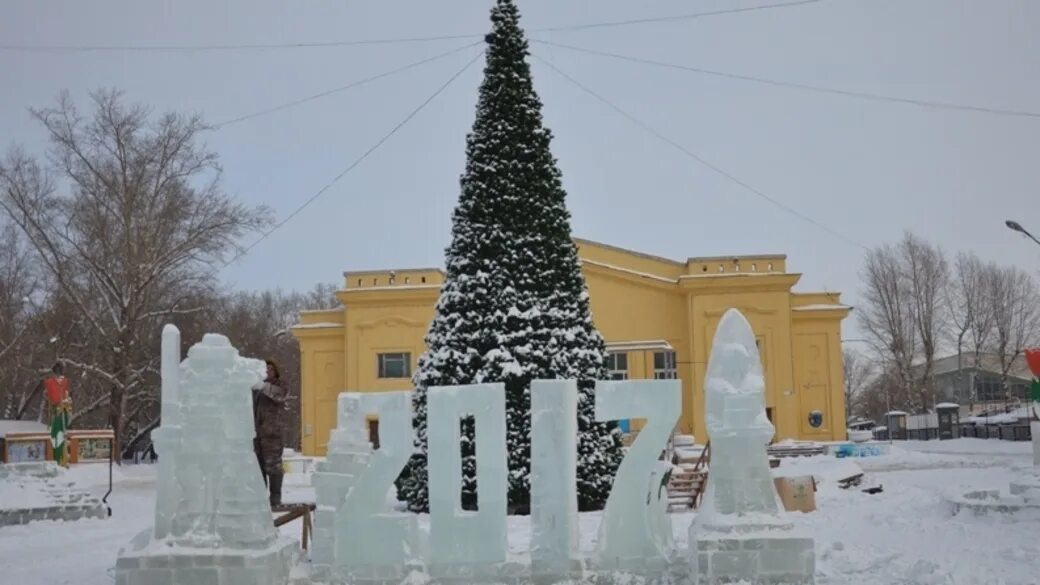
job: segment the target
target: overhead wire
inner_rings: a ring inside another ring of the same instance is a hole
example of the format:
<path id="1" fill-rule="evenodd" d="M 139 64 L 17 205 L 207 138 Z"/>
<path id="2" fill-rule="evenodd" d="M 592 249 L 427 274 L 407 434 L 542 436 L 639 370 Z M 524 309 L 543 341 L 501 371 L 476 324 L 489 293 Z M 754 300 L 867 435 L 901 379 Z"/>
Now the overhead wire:
<path id="1" fill-rule="evenodd" d="M 530 54 L 570 83 L 653 136 L 676 149 L 681 153 L 752 194 L 766 201 L 785 212 L 822 230 L 854 246 L 867 250 L 867 246 L 824 224 L 804 214 L 771 196 L 711 162 L 647 124 L 632 114 L 617 105 L 547 60 L 534 53 Z"/>
<path id="2" fill-rule="evenodd" d="M 1006 109 L 902 97 L 827 87 L 742 74 L 738 74 L 638 57 L 545 40 L 532 39 L 533 43 L 635 63 L 737 80 L 793 89 L 855 98 L 867 100 L 908 104 L 930 108 L 965 111 L 1015 117 L 1040 118 L 1040 112 Z"/>
<path id="3" fill-rule="evenodd" d="M 376 75 L 355 81 L 348 84 L 262 110 L 220 122 L 212 126 L 212 130 L 218 130 L 230 125 L 297 106 L 324 97 L 359 87 L 374 81 L 395 75 L 457 53 L 481 44 L 481 40 L 454 49 L 380 73 Z"/>
<path id="4" fill-rule="evenodd" d="M 443 92 L 485 53 L 482 49 L 444 82 L 383 136 L 330 181 L 322 187 L 291 213 L 225 263 L 221 268 L 226 268 L 248 253 L 254 248 L 316 201 L 345 176 L 351 172 L 399 131 Z"/>
<path id="5" fill-rule="evenodd" d="M 0 50 L 27 52 L 192 52 L 321 48 L 434 42 L 448 40 L 483 39 L 487 33 L 462 34 L 364 39 L 317 42 L 307 42 L 240 44 L 166 45 L 46 45 L 0 44 Z M 796 0 L 785 2 L 664 16 L 536 28 L 528 32 L 561 32 L 678 21 L 799 6 L 821 2 L 825 0 Z"/>

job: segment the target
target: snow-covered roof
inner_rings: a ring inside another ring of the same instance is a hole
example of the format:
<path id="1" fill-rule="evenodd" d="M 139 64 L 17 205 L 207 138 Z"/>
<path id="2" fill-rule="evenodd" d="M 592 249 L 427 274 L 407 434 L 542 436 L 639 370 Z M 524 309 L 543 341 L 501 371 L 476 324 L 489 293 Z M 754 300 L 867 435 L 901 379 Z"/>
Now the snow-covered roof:
<path id="1" fill-rule="evenodd" d="M 610 264 L 586 259 L 582 259 L 582 263 L 609 269 L 660 282 L 672 284 L 676 284 L 678 283 L 677 279 L 663 277 L 658 275 L 638 271 Z"/>
<path id="2" fill-rule="evenodd" d="M 315 323 L 311 323 L 307 324 L 296 325 L 291 328 L 295 329 L 313 329 L 334 328 L 338 328 L 343 327 L 343 323 L 327 322 L 319 322 Z"/>
<path id="3" fill-rule="evenodd" d="M 895 411 L 890 411 L 885 414 L 885 416 L 908 416 L 908 413 L 904 411 L 894 410 Z"/>
<path id="4" fill-rule="evenodd" d="M 4 436 L 8 434 L 25 433 L 47 433 L 48 429 L 47 425 L 36 421 L 14 420 L 0 420 L 0 436 Z"/>
<path id="5" fill-rule="evenodd" d="M 607 342 L 606 347 L 608 351 L 616 352 L 625 351 L 638 351 L 661 350 L 673 350 L 673 346 L 666 340 L 648 340 L 644 341 L 627 341 Z"/>
<path id="6" fill-rule="evenodd" d="M 959 408 L 960 406 L 961 405 L 955 403 L 949 402 L 944 402 L 936 405 L 936 408 Z"/>
<path id="7" fill-rule="evenodd" d="M 418 285 L 397 285 L 375 286 L 353 288 L 341 289 L 336 292 L 338 293 L 356 293 L 370 291 L 404 290 L 438 289 L 442 287 L 442 284 L 420 284 Z"/>
<path id="8" fill-rule="evenodd" d="M 850 306 L 842 304 L 809 304 L 811 305 L 797 306 L 792 308 L 793 311 L 817 311 L 840 310 L 846 310 L 851 308 Z"/>

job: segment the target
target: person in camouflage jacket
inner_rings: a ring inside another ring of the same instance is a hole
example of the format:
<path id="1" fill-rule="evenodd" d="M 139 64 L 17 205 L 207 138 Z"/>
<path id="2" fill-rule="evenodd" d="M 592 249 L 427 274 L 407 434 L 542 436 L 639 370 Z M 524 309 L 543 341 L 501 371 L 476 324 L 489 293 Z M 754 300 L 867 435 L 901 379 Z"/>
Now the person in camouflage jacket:
<path id="1" fill-rule="evenodd" d="M 282 458 L 284 443 L 285 422 L 287 417 L 287 401 L 289 394 L 287 386 L 282 380 L 276 364 L 269 359 L 266 363 L 267 373 L 265 380 L 253 386 L 253 409 L 256 436 L 254 440 L 254 448 L 265 482 L 269 488 L 271 507 L 281 505 L 282 482 L 284 473 Z"/>

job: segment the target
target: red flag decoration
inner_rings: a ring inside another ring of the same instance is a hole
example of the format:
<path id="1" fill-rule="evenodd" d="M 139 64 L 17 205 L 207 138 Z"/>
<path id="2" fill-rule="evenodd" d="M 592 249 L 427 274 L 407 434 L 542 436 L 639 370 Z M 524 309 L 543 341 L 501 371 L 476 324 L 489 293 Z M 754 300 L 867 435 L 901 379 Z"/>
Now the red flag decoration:
<path id="1" fill-rule="evenodd" d="M 53 406 L 57 406 L 68 398 L 68 379 L 63 376 L 54 376 L 46 378 L 45 383 L 45 389 L 48 402 Z"/>
<path id="2" fill-rule="evenodd" d="M 1029 349 L 1025 349 L 1024 351 L 1027 364 L 1032 373 L 1035 378 L 1040 378 L 1040 348 L 1033 348 Z"/>

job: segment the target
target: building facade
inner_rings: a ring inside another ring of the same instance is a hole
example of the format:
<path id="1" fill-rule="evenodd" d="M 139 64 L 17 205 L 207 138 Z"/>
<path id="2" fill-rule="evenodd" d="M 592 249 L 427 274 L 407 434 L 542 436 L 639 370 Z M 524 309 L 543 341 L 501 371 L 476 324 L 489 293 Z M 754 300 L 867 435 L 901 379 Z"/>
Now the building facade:
<path id="1" fill-rule="evenodd" d="M 704 378 L 715 328 L 727 308 L 738 308 L 749 320 L 757 337 L 766 380 L 767 413 L 776 426 L 776 439 L 843 440 L 846 434 L 840 323 L 852 310 L 841 302 L 839 293 L 798 293 L 791 291 L 802 275 L 787 272 L 785 255 L 702 258 L 690 258 L 683 262 L 656 257 L 576 238 L 589 293 L 594 322 L 608 344 L 612 379 L 681 379 L 683 389 L 683 409 L 678 430 L 704 440 Z M 411 389 L 411 380 L 445 275 L 435 268 L 344 273 L 345 287 L 336 294 L 343 305 L 336 309 L 304 312 L 293 332 L 300 342 L 302 450 L 306 455 L 323 455 L 335 419 L 337 395 L 344 391 L 380 392 Z M 630 421 L 635 429 L 641 421 Z"/>
<path id="2" fill-rule="evenodd" d="M 938 359 L 933 363 L 933 373 L 937 390 L 937 401 L 959 403 L 964 414 L 969 415 L 995 411 L 1003 412 L 1018 407 L 1029 400 L 1029 390 L 1031 382 L 1031 374 L 1022 354 L 1017 355 L 1006 363 L 1006 388 L 1004 375 L 1005 363 L 997 354 L 965 352 L 961 356 L 953 355 Z"/>

